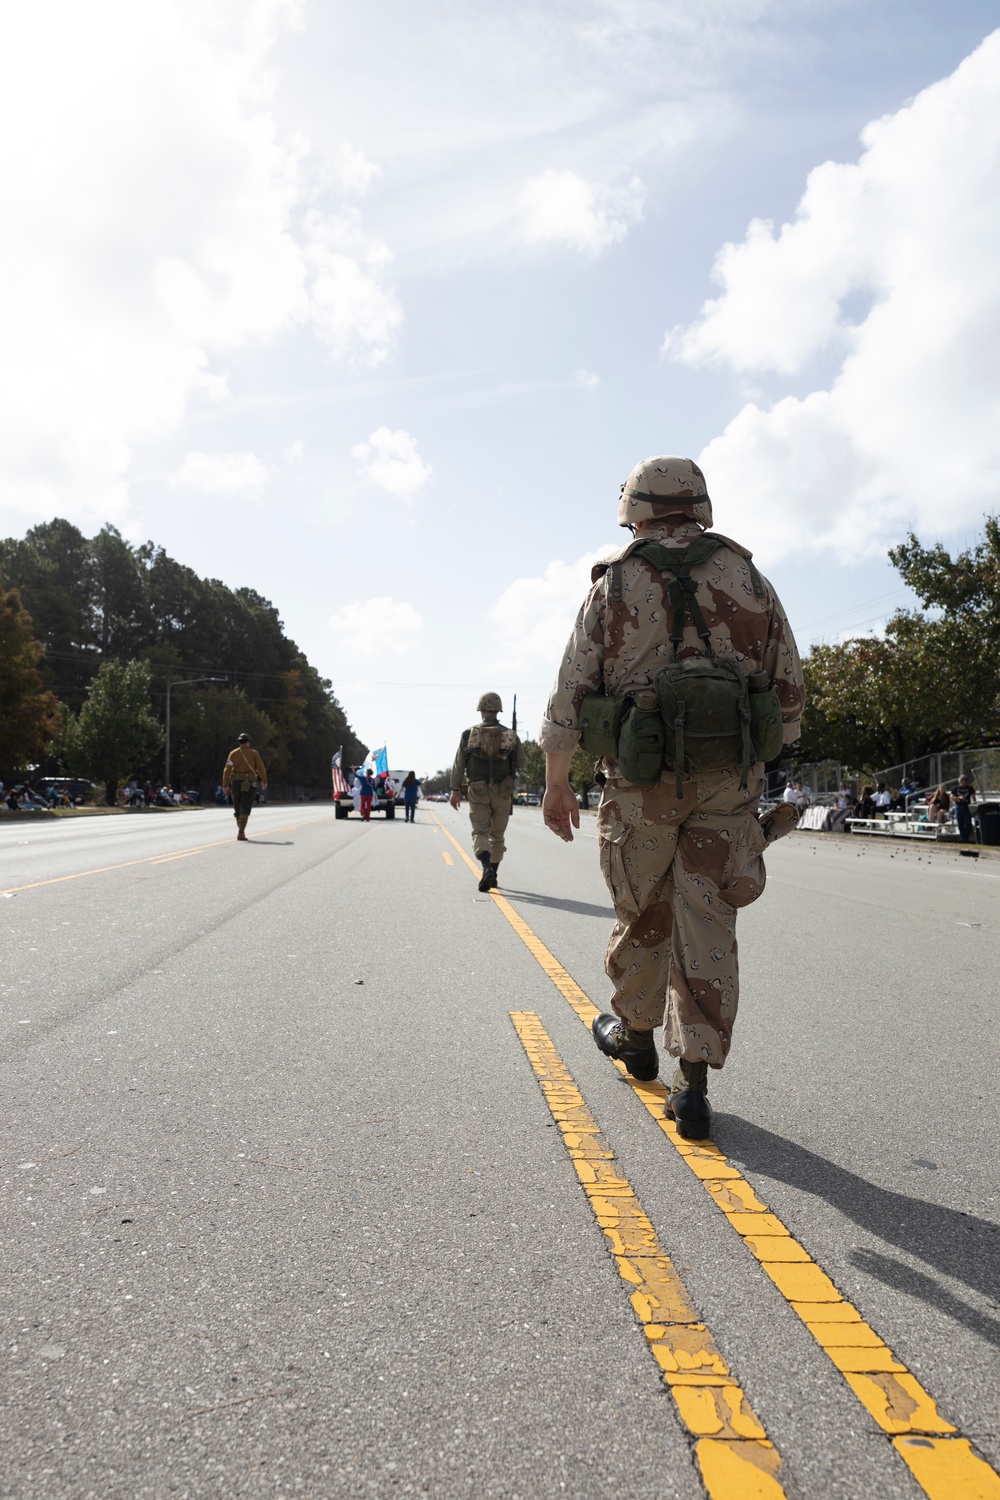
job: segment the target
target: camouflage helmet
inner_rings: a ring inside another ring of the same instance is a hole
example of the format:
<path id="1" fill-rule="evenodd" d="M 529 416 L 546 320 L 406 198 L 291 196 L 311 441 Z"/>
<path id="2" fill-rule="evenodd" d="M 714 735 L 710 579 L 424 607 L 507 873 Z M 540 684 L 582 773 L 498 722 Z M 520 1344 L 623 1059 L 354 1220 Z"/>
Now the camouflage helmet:
<path id="1" fill-rule="evenodd" d="M 498 713 L 502 712 L 502 702 L 500 696 L 496 693 L 492 691 L 487 691 L 481 695 L 477 705 L 477 711 L 492 713 Z"/>
<path id="2" fill-rule="evenodd" d="M 623 526 L 674 515 L 684 515 L 710 528 L 713 521 L 712 507 L 702 470 L 692 460 L 674 456 L 649 457 L 635 465 L 622 488 L 617 521 Z"/>

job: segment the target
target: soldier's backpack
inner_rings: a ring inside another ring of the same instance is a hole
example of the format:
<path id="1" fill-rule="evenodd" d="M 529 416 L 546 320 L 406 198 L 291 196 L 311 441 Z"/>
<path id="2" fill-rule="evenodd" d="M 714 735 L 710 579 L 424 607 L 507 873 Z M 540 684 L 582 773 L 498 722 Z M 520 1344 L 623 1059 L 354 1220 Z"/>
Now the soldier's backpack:
<path id="1" fill-rule="evenodd" d="M 513 730 L 500 725 L 483 723 L 475 726 L 470 730 L 467 745 L 466 771 L 469 781 L 501 782 L 514 774 L 513 758 L 518 738 Z"/>
<path id="2" fill-rule="evenodd" d="M 627 549 L 627 556 L 638 556 L 655 569 L 670 576 L 668 589 L 672 613 L 670 637 L 675 658 L 654 677 L 655 706 L 593 694 L 581 705 L 581 727 L 587 720 L 605 731 L 601 737 L 606 743 L 615 712 L 599 705 L 623 704 L 617 725 L 617 763 L 623 779 L 637 786 L 654 786 L 664 768 L 676 770 L 678 796 L 683 795 L 684 774 L 741 765 L 741 785 L 746 786 L 752 764 L 774 758 L 783 746 L 783 728 L 778 697 L 766 672 L 744 673 L 737 662 L 713 655 L 710 631 L 696 597 L 698 584 L 690 572 L 728 542 L 724 538 L 706 532 L 682 548 L 668 548 L 653 540 L 642 540 Z M 689 613 L 705 649 L 705 655 L 676 659 Z M 622 601 L 621 557 L 611 562 L 609 593 L 613 602 Z M 763 582 L 751 562 L 750 571 L 755 596 L 764 598 Z"/>

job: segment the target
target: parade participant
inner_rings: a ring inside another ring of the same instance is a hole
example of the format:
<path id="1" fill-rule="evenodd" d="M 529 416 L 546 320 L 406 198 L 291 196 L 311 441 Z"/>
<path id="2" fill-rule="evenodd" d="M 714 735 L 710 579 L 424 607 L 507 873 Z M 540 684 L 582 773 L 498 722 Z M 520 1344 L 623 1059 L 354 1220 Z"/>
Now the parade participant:
<path id="1" fill-rule="evenodd" d="M 249 734 L 243 733 L 238 736 L 237 745 L 228 757 L 223 771 L 222 786 L 231 796 L 238 830 L 237 841 L 247 841 L 246 826 L 253 807 L 258 783 L 264 792 L 267 787 L 267 775 L 262 759 L 252 746 Z"/>
<path id="2" fill-rule="evenodd" d="M 415 822 L 415 812 L 420 793 L 421 782 L 415 775 L 414 771 L 410 770 L 402 782 L 402 788 L 404 805 L 405 821 L 409 823 Z"/>
<path id="3" fill-rule="evenodd" d="M 567 775 L 577 743 L 603 757 L 606 779 L 597 819 L 601 866 L 617 914 L 605 960 L 613 988 L 612 1011 L 594 1021 L 594 1037 L 601 1051 L 622 1061 L 634 1077 L 649 1080 L 659 1072 L 653 1031 L 664 1022 L 666 1051 L 678 1061 L 665 1110 L 689 1139 L 709 1134 L 708 1069 L 725 1065 L 739 1001 L 735 915 L 764 890 L 764 846 L 796 826 L 797 808 L 781 803 L 760 821 L 756 816 L 765 762 L 797 739 L 804 698 L 803 676 L 792 632 L 774 590 L 756 569 L 746 548 L 710 532 L 712 509 L 702 472 L 687 458 L 649 458 L 635 467 L 622 487 L 618 518 L 635 539 L 612 559 L 598 564 L 554 682 L 539 737 L 547 768 L 543 815 L 547 828 L 568 842 L 580 814 Z"/>
<path id="4" fill-rule="evenodd" d="M 363 821 L 370 822 L 372 804 L 375 793 L 375 782 L 372 775 L 363 767 L 359 769 L 356 785 L 359 796 L 360 815 Z"/>
<path id="5" fill-rule="evenodd" d="M 457 810 L 461 804 L 463 778 L 468 777 L 468 797 L 474 851 L 484 867 L 478 890 L 486 892 L 498 885 L 497 869 L 505 852 L 504 834 L 512 808 L 514 776 L 525 764 L 525 754 L 515 730 L 499 723 L 502 701 L 496 692 L 486 692 L 480 698 L 477 706 L 482 722 L 463 731 L 452 768 L 450 804 Z"/>

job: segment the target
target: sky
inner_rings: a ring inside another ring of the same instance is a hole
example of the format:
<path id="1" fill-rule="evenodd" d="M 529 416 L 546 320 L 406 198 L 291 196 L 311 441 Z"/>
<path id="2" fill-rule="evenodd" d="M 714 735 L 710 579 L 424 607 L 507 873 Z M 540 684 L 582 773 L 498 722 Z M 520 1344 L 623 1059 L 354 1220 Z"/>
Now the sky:
<path id="1" fill-rule="evenodd" d="M 697 458 L 706 473 L 717 529 L 747 545 L 780 594 L 801 646 L 879 629 L 894 608 L 914 604 L 885 555 L 909 530 L 955 549 L 973 543 L 1000 490 L 1000 35 L 995 4 L 927 0 L 528 0 L 341 3 L 337 0 L 102 0 L 18 6 L 0 6 L 0 155 L 4 188 L 0 263 L 0 536 L 61 515 L 91 534 L 109 521 L 135 542 L 151 539 L 200 573 L 260 591 L 335 690 L 360 738 L 422 774 L 447 764 L 483 690 L 517 693 L 519 731 L 533 736 L 595 555 L 628 539 L 615 523 L 619 485 L 639 459 L 671 453 Z"/>

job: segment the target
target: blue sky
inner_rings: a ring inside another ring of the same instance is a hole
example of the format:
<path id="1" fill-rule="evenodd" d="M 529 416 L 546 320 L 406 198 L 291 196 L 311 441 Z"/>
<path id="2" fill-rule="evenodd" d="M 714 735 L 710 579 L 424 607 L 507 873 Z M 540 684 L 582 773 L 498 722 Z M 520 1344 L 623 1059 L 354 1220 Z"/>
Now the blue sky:
<path id="1" fill-rule="evenodd" d="M 11 231 L 0 257 L 8 337 L 0 364 L 8 433 L 0 442 L 0 525 L 5 535 L 61 513 L 90 531 L 109 519 L 137 540 L 151 537 L 196 570 L 262 591 L 336 690 L 359 734 L 421 772 L 445 764 L 482 688 L 518 689 L 519 726 L 532 734 L 595 552 L 616 542 L 617 487 L 636 460 L 662 451 L 701 457 L 716 504 L 716 527 L 749 545 L 779 590 L 802 645 L 875 627 L 906 597 L 884 551 L 909 528 L 957 547 L 971 540 L 998 492 L 999 39 L 994 5 L 736 0 L 587 0 L 583 3 L 296 4 L 267 0 L 76 7 L 66 0 L 51 13 L 7 14 L 3 54 L 4 166 Z"/>

